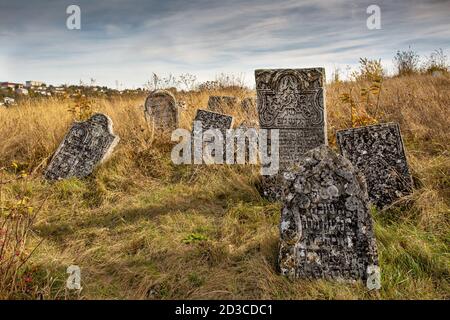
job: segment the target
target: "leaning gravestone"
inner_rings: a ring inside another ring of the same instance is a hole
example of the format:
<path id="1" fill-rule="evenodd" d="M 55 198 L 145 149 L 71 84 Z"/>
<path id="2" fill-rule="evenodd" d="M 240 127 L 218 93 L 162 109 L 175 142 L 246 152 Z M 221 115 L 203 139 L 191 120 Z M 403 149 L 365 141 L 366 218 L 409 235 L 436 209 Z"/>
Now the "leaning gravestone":
<path id="1" fill-rule="evenodd" d="M 146 100 L 145 105 L 145 115 L 147 120 L 153 128 L 157 130 L 168 131 L 172 131 L 178 128 L 178 110 L 176 100 L 174 96 L 170 92 L 163 90 L 156 90 L 149 95 Z"/>
<path id="2" fill-rule="evenodd" d="M 218 129 L 222 132 L 225 138 L 226 130 L 231 128 L 233 120 L 233 117 L 231 116 L 215 112 L 198 109 L 194 121 L 199 121 L 202 123 L 202 127 L 203 131 L 210 129 Z"/>
<path id="3" fill-rule="evenodd" d="M 85 122 L 75 122 L 72 126 L 55 153 L 44 174 L 46 180 L 57 180 L 74 177 L 81 178 L 89 176 L 97 165 L 107 159 L 119 141 L 119 137 L 113 134 L 112 121 L 108 116 L 99 113 L 94 115 Z"/>
<path id="4" fill-rule="evenodd" d="M 264 129 L 279 129 L 279 160 L 280 172 L 297 162 L 300 157 L 308 150 L 327 143 L 326 134 L 326 117 L 324 97 L 325 72 L 323 68 L 313 68 L 309 69 L 264 69 L 255 71 L 257 98 L 257 105 L 260 127 Z M 269 177 L 262 177 L 260 190 L 264 196 L 272 200 L 280 199 L 281 193 L 279 186 L 281 181 L 279 175 Z"/>
<path id="5" fill-rule="evenodd" d="M 237 99 L 235 97 L 225 96 L 210 96 L 208 102 L 208 110 L 209 110 L 213 112 L 223 112 L 230 109 L 237 103 Z"/>
<path id="6" fill-rule="evenodd" d="M 379 272 L 376 243 L 373 232 L 373 223 L 369 209 L 369 202 L 364 177 L 358 173 L 349 161 L 326 146 L 321 146 L 307 152 L 297 163 L 295 170 L 284 172 L 284 196 L 280 227 L 281 240 L 279 255 L 279 262 L 281 273 L 289 277 L 306 278 L 319 278 L 343 280 L 366 280 L 369 289 L 380 288 Z"/>
<path id="7" fill-rule="evenodd" d="M 412 179 L 409 170 L 400 131 L 399 125 L 395 123 L 382 124 L 344 130 L 337 132 L 337 141 L 341 154 L 352 162 L 352 164 L 364 173 L 367 182 L 369 197 L 373 204 L 380 208 L 390 204 L 399 198 L 412 192 Z"/>

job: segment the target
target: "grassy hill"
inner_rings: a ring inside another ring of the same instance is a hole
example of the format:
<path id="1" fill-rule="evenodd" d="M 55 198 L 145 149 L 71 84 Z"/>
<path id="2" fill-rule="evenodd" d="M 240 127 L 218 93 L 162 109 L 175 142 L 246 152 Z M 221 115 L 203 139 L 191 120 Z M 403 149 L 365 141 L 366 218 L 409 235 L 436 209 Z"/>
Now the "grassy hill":
<path id="1" fill-rule="evenodd" d="M 382 289 L 378 292 L 368 292 L 363 283 L 352 284 L 323 281 L 290 281 L 277 273 L 280 203 L 271 203 L 261 198 L 255 187 L 259 170 L 251 166 L 174 166 L 170 160 L 171 144 L 157 137 L 145 123 L 142 106 L 146 97 L 98 99 L 75 106 L 69 98 L 22 101 L 16 108 L 0 108 L 0 146 L 1 190 L 0 245 L 5 242 L 6 227 L 27 230 L 26 220 L 30 220 L 28 240 L 0 250 L 0 298 L 89 299 L 289 299 L 422 299 L 450 298 L 449 222 L 450 212 L 450 119 L 449 115 L 450 83 L 448 76 L 440 77 L 414 75 L 383 80 L 381 90 L 368 81 L 336 82 L 328 85 L 326 93 L 329 142 L 335 149 L 335 130 L 372 123 L 394 121 L 400 124 L 415 185 L 414 193 L 381 212 L 373 210 L 382 276 Z M 52 183 L 42 180 L 42 172 L 73 120 L 85 117 L 92 111 L 103 112 L 112 118 L 115 131 L 121 140 L 112 157 L 89 178 L 83 180 L 73 179 Z M 227 88 L 175 93 L 178 99 L 187 103 L 180 120 L 182 127 L 189 128 L 197 108 L 206 108 L 209 95 L 231 95 L 242 98 L 256 95 L 251 90 L 231 87 Z M 78 294 L 65 290 L 66 270 L 69 265 L 80 265 L 83 290 Z M 248 118 L 256 118 L 255 112 L 246 115 L 237 109 L 227 111 L 235 117 L 235 125 Z M 26 215 L 22 220 L 7 218 L 10 212 Z"/>

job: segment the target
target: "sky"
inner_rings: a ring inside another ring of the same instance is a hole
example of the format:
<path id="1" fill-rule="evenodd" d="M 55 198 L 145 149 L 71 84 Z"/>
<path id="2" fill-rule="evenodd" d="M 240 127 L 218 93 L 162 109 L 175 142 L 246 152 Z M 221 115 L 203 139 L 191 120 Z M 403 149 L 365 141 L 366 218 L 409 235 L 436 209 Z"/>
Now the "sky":
<path id="1" fill-rule="evenodd" d="M 131 88 L 142 87 L 155 73 L 162 77 L 187 73 L 195 75 L 199 81 L 213 80 L 221 73 L 232 74 L 243 79 L 247 85 L 254 86 L 254 70 L 262 68 L 290 68 L 325 67 L 328 79 L 334 69 L 340 68 L 342 77 L 347 77 L 349 67 L 357 67 L 359 57 L 379 59 L 388 70 L 393 71 L 393 58 L 397 50 L 406 50 L 410 47 L 422 56 L 426 56 L 436 49 L 442 48 L 448 56 L 450 51 L 450 0 L 343 1 L 339 0 L 288 0 L 284 1 L 264 0 L 163 0 L 78 0 L 0 0 L 0 81 L 23 82 L 27 80 L 41 80 L 53 85 L 87 83 L 93 78 L 97 84 L 112 87 Z M 65 24 L 70 15 L 65 12 L 69 5 L 78 5 L 81 10 L 81 30 L 69 30 Z M 372 14 L 365 12 L 370 5 L 377 5 L 380 9 L 381 29 L 368 29 L 366 21 Z"/>

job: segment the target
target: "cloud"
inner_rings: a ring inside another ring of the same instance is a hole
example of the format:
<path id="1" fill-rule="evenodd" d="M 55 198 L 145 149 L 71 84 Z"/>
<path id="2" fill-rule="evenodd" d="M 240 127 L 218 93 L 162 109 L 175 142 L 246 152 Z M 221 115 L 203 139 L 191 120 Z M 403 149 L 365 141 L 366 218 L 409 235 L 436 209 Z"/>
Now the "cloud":
<path id="1" fill-rule="evenodd" d="M 194 73 L 202 80 L 214 78 L 215 74 L 222 72 L 244 73 L 250 85 L 253 81 L 253 70 L 262 67 L 291 67 L 326 66 L 328 74 L 334 66 L 354 65 L 363 56 L 383 59 L 388 65 L 397 49 L 404 49 L 411 45 L 421 53 L 428 53 L 437 48 L 449 49 L 450 23 L 448 19 L 449 1 L 377 1 L 381 9 L 382 30 L 370 30 L 366 28 L 367 8 L 373 1 L 328 1 L 323 0 L 287 1 L 206 1 L 202 0 L 148 1 L 141 0 L 129 1 L 109 0 L 91 1 L 83 0 L 77 1 L 82 11 L 82 31 L 70 31 L 65 28 L 66 8 L 73 1 L 55 0 L 26 2 L 20 1 L 0 3 L 0 40 L 8 45 L 0 47 L 0 66 L 8 64 L 8 80 L 23 81 L 30 79 L 42 79 L 51 83 L 72 82 L 93 77 L 100 83 L 112 86 L 118 80 L 129 86 L 142 86 L 153 72 L 164 74 Z"/>

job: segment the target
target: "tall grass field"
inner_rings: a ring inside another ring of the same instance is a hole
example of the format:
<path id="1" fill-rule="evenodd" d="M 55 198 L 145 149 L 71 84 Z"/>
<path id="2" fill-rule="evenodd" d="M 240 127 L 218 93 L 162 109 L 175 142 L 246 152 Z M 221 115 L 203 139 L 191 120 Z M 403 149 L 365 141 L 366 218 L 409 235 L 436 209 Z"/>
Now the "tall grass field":
<path id="1" fill-rule="evenodd" d="M 161 138 L 147 126 L 142 109 L 146 95 L 93 98 L 83 111 L 72 98 L 24 99 L 15 106 L 0 109 L 0 299 L 21 299 L 450 299 L 450 293 L 450 128 L 450 78 L 447 74 L 437 77 L 424 74 L 412 74 L 383 80 L 360 78 L 353 81 L 333 81 L 325 88 L 329 145 L 337 151 L 335 136 L 336 130 L 376 123 L 397 122 L 400 126 L 415 187 L 412 194 L 401 199 L 382 211 L 372 210 L 381 270 L 381 291 L 369 291 L 363 282 L 348 283 L 320 280 L 290 280 L 280 275 L 277 269 L 279 234 L 280 203 L 266 201 L 258 193 L 259 168 L 251 165 L 220 165 L 202 166 L 174 165 L 169 156 L 174 143 Z M 103 112 L 113 119 L 115 133 L 122 139 L 110 158 L 86 179 L 70 179 L 51 183 L 44 180 L 42 174 L 59 144 L 73 121 L 86 119 L 93 112 Z M 225 95 L 240 98 L 255 97 L 255 91 L 239 86 L 224 86 L 174 92 L 178 101 L 185 102 L 180 117 L 180 127 L 190 129 L 197 109 L 206 109 L 209 95 Z M 81 268 L 81 291 L 66 289 L 67 269 L 72 264 Z M 246 113 L 236 106 L 224 112 L 233 116 L 235 127 L 243 121 L 257 121 L 256 109 Z"/>

